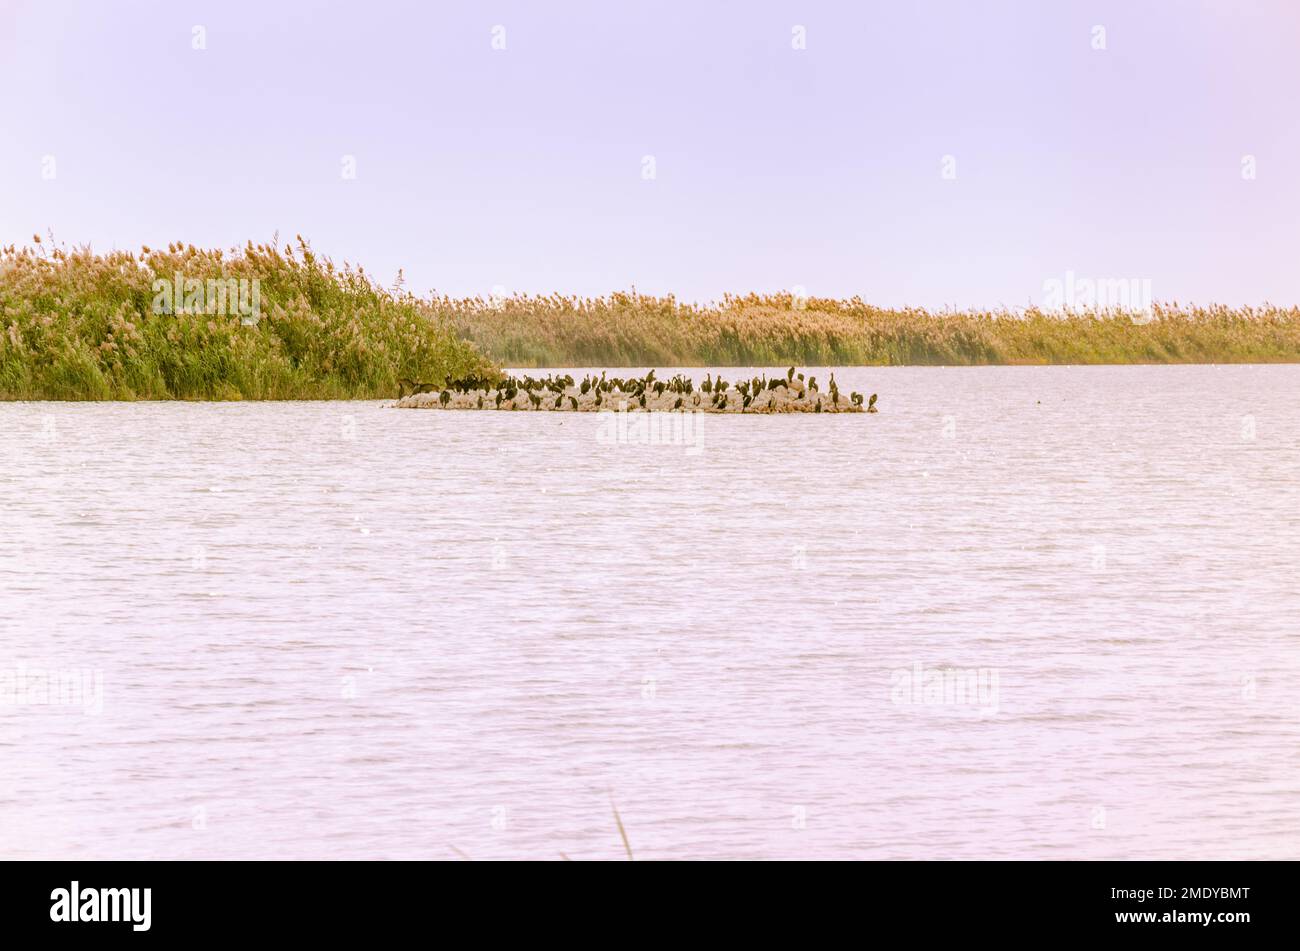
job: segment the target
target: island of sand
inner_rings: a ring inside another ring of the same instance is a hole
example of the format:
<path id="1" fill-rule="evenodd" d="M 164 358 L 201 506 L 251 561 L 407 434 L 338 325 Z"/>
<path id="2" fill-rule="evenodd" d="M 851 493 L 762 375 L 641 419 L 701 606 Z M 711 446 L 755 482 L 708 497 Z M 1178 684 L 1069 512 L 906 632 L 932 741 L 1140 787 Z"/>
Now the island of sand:
<path id="1" fill-rule="evenodd" d="M 655 370 L 643 377 L 626 379 L 588 376 L 577 382 L 571 375 L 551 376 L 540 379 L 507 377 L 494 381 L 472 379 L 439 386 L 405 380 L 393 407 L 420 409 L 591 412 L 665 412 L 748 413 L 875 413 L 876 394 L 865 404 L 860 393 L 841 393 L 832 375 L 825 388 L 791 368 L 786 375 L 770 379 L 762 376 L 734 383 L 708 376 L 700 386 L 680 374 L 668 380 L 655 380 Z"/>

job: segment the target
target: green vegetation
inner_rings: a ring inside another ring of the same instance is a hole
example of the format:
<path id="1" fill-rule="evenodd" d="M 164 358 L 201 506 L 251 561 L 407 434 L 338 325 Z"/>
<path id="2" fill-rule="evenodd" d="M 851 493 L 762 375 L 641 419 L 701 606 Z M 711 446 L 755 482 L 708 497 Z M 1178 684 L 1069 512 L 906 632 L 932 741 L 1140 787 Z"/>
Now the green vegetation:
<path id="1" fill-rule="evenodd" d="M 795 299 L 790 295 L 726 297 L 719 305 L 701 307 L 630 293 L 595 299 L 519 296 L 499 302 L 442 299 L 432 302 L 432 310 L 496 360 L 508 366 L 660 366 L 921 365 L 1300 362 L 1300 309 L 1156 306 L 1145 316 L 1109 311 L 1062 315 L 1040 312 L 932 312 L 920 309 L 882 309 L 858 300 Z"/>
<path id="2" fill-rule="evenodd" d="M 439 382 L 495 372 L 495 368 L 415 297 L 378 287 L 360 268 L 338 267 L 314 254 L 300 237 L 297 248 L 260 245 L 224 252 L 174 245 L 163 251 L 92 253 L 86 249 L 51 248 L 36 238 L 36 247 L 0 249 L 0 399 L 288 399 L 393 398 L 402 376 Z M 169 301 L 161 314 L 156 280 L 170 285 L 177 275 L 209 288 L 229 279 L 232 292 L 227 299 L 207 293 L 201 306 L 185 306 L 188 296 Z M 241 280 L 258 291 L 259 320 L 245 323 L 234 287 Z"/>
<path id="3" fill-rule="evenodd" d="M 257 245 L 223 252 L 173 244 L 166 249 L 99 254 L 42 243 L 38 237 L 33 248 L 0 248 L 0 399 L 306 399 L 395 397 L 403 378 L 438 387 L 470 377 L 496 378 L 497 366 L 717 366 L 1249 362 L 1300 362 L 1300 309 L 1157 306 L 1145 319 L 1124 313 L 948 312 L 875 308 L 858 300 L 796 299 L 789 295 L 729 296 L 716 305 L 697 306 L 631 293 L 593 299 L 517 296 L 506 300 L 421 298 L 377 285 L 361 268 L 337 268 L 300 238 L 295 246 Z M 209 289 L 193 299 L 190 286 Z M 256 297 L 235 291 L 255 287 Z"/>

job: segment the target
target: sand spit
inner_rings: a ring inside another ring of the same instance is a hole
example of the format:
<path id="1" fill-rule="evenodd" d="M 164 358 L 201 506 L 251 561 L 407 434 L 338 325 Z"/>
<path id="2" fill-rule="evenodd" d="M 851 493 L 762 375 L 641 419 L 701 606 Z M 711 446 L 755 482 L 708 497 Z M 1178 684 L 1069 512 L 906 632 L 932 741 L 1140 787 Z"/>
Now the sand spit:
<path id="1" fill-rule="evenodd" d="M 639 396 L 620 392 L 598 394 L 593 391 L 583 394 L 577 386 L 564 388 L 563 395 L 548 389 L 529 393 L 521 390 L 511 399 L 502 398 L 498 406 L 496 390 L 447 391 L 445 402 L 441 390 L 408 395 L 393 403 L 394 408 L 465 410 L 491 410 L 595 412 L 603 411 L 654 412 L 694 411 L 726 414 L 823 412 L 860 413 L 865 412 L 864 406 L 852 404 L 848 395 L 841 393 L 837 404 L 828 393 L 807 390 L 799 393 L 783 387 L 764 391 L 745 408 L 742 393 L 733 387 L 725 391 L 725 405 L 715 405 L 710 394 L 697 391 L 690 394 L 644 392 L 645 407 Z"/>
<path id="2" fill-rule="evenodd" d="M 715 380 L 710 372 L 700 384 L 681 372 L 668 379 L 656 379 L 656 370 L 651 370 L 643 377 L 584 376 L 579 383 L 570 373 L 536 378 L 529 375 L 487 378 L 473 377 L 438 385 L 402 378 L 394 407 L 459 410 L 484 409 L 515 411 L 732 413 L 875 412 L 876 394 L 864 403 L 863 394 L 839 391 L 832 372 L 825 388 L 818 387 L 816 377 L 798 373 L 792 365 L 783 376 L 767 377 L 765 373 L 730 384 L 719 375 Z"/>

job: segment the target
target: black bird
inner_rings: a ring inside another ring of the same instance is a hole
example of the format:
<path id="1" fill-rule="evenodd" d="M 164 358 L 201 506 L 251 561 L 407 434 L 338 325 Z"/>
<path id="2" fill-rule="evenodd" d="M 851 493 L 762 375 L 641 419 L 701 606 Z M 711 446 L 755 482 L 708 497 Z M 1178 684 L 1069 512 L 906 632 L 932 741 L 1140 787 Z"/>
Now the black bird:
<path id="1" fill-rule="evenodd" d="M 679 396 L 676 400 L 673 407 L 674 410 L 678 410 L 682 408 L 683 404 L 683 398 Z"/>
<path id="2" fill-rule="evenodd" d="M 440 404 L 445 408 L 451 400 L 451 392 L 445 389 L 441 391 L 439 398 Z"/>
<path id="3" fill-rule="evenodd" d="M 571 407 L 574 411 L 578 410 L 578 403 L 576 398 L 570 396 L 569 399 L 570 399 Z"/>
<path id="4" fill-rule="evenodd" d="M 877 401 L 877 394 L 873 393 L 870 397 L 866 411 L 870 413 L 877 412 L 875 405 Z"/>
<path id="5" fill-rule="evenodd" d="M 711 374 L 706 374 L 706 379 L 701 385 L 700 389 L 705 393 L 710 393 L 712 390 Z"/>
<path id="6" fill-rule="evenodd" d="M 430 383 L 413 381 L 408 378 L 402 378 L 398 379 L 399 387 L 398 400 L 408 394 L 412 395 L 419 393 L 431 392 L 437 388 L 436 384 Z"/>

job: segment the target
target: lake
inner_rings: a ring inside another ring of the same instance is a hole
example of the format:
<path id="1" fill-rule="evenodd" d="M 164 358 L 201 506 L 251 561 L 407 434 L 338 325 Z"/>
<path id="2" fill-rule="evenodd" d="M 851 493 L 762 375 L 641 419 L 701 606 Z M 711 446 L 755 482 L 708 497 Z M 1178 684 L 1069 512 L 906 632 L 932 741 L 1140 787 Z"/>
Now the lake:
<path id="1" fill-rule="evenodd" d="M 685 432 L 601 414 L 397 411 L 382 403 L 0 403 L 0 856 L 7 858 L 622 858 L 615 805 L 637 858 L 1298 858 L 1300 838 L 1300 366 L 835 368 L 840 388 L 880 394 L 878 415 L 709 416 Z"/>

